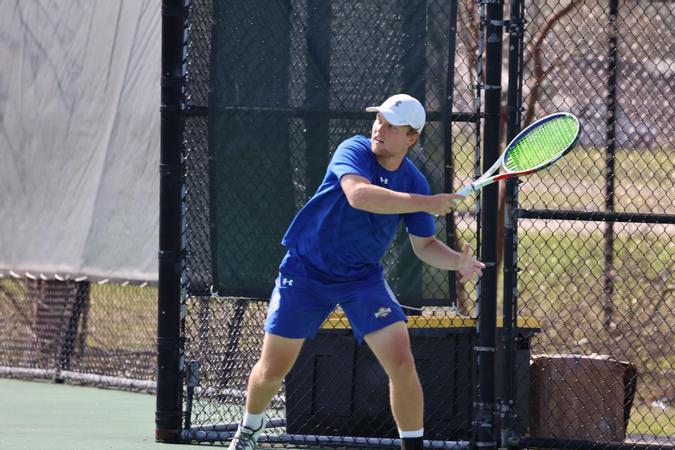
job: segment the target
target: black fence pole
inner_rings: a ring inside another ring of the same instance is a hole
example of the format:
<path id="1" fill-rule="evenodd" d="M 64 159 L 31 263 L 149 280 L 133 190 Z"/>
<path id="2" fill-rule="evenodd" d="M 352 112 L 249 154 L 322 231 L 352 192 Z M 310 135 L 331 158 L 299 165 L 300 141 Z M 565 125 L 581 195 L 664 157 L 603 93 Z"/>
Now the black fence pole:
<path id="1" fill-rule="evenodd" d="M 452 0 L 450 8 L 450 29 L 448 33 L 448 59 L 446 75 L 446 81 L 442 109 L 443 114 L 442 125 L 442 132 L 444 148 L 444 192 L 454 192 L 454 185 L 455 171 L 453 159 L 452 144 L 453 138 L 452 134 L 453 120 L 452 110 L 453 106 L 454 86 L 455 62 L 457 34 L 457 24 L 458 2 Z M 457 293 L 457 284 L 455 272 L 448 271 L 448 275 L 449 295 L 450 305 L 459 308 L 459 301 Z M 455 240 L 456 226 L 454 214 L 446 215 L 446 243 L 451 247 L 455 248 Z"/>
<path id="2" fill-rule="evenodd" d="M 159 266 L 157 352 L 157 379 L 155 425 L 155 439 L 160 442 L 176 442 L 180 441 L 181 419 L 181 383 L 179 361 L 180 350 L 181 242 L 181 209 L 182 171 L 181 160 L 183 91 L 184 77 L 184 34 L 187 9 L 181 0 L 163 0 L 162 9 L 161 103 L 160 170 Z"/>
<path id="3" fill-rule="evenodd" d="M 518 185 L 517 180 L 510 179 L 505 183 L 504 226 L 503 329 L 501 338 L 502 352 L 502 378 L 500 408 L 501 426 L 501 448 L 509 448 L 516 442 L 518 437 L 514 425 L 516 415 L 518 394 L 516 379 L 518 371 L 514 335 L 514 329 L 517 325 L 517 219 L 516 210 L 518 206 L 517 199 Z M 521 125 L 524 12 L 524 0 L 510 0 L 508 72 L 508 82 L 507 103 L 508 117 L 506 141 L 510 142 L 520 130 Z"/>
<path id="4" fill-rule="evenodd" d="M 618 58 L 618 51 L 617 42 L 618 34 L 617 19 L 619 6 L 617 0 L 609 0 L 609 9 L 608 70 L 607 88 L 608 92 L 606 99 L 607 114 L 606 119 L 606 137 L 607 147 L 605 176 L 606 180 L 605 197 L 605 208 L 607 212 L 614 212 L 615 207 L 614 196 L 616 140 L 616 125 L 617 115 L 616 106 Z M 613 297 L 614 289 L 614 222 L 606 221 L 604 235 L 605 243 L 605 251 L 604 258 L 605 262 L 604 279 L 604 325 L 606 330 L 610 330 L 614 311 Z"/>
<path id="5" fill-rule="evenodd" d="M 481 245 L 481 257 L 488 265 L 480 281 L 478 334 L 476 350 L 478 365 L 478 399 L 475 411 L 476 417 L 474 424 L 477 429 L 475 446 L 481 449 L 495 449 L 496 445 L 494 433 L 495 395 L 496 310 L 497 304 L 497 280 L 496 265 L 498 190 L 498 184 L 493 184 L 483 189 L 481 227 L 483 234 Z M 485 2 L 486 6 L 485 40 L 485 83 L 483 87 L 485 100 L 484 117 L 483 171 L 492 165 L 499 157 L 500 143 L 500 123 L 503 23 L 503 1 L 490 0 Z"/>
<path id="6" fill-rule="evenodd" d="M 90 299 L 90 282 L 86 280 L 75 281 L 75 298 L 70 315 L 59 358 L 57 375 L 54 382 L 64 382 L 60 375 L 60 371 L 66 371 L 70 370 L 71 362 L 76 353 L 82 349 L 82 345 L 78 345 L 78 336 L 84 334 L 80 331 L 80 325 L 84 320 L 88 312 L 88 306 Z"/>

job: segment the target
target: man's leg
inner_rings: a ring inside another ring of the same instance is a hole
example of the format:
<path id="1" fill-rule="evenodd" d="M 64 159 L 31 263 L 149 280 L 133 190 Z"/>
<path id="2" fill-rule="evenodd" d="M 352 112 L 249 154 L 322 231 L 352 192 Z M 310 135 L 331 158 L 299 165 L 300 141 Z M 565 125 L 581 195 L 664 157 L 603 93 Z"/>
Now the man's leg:
<path id="1" fill-rule="evenodd" d="M 273 397 L 279 390 L 284 379 L 294 364 L 301 349 L 304 339 L 291 339 L 268 333 L 265 334 L 260 358 L 254 366 L 249 377 L 246 407 L 246 412 L 241 424 L 229 446 L 229 450 L 250 450 L 255 449 L 255 443 L 264 428 L 264 412 Z"/>
<path id="2" fill-rule="evenodd" d="M 254 366 L 249 377 L 248 386 L 248 394 L 246 404 L 246 411 L 255 414 L 262 414 L 269 404 L 272 398 L 279 390 L 283 381 L 295 362 L 305 339 L 291 339 L 268 333 L 265 334 L 260 358 Z"/>
<path id="3" fill-rule="evenodd" d="M 423 418 L 423 395 L 410 346 L 410 342 L 407 328 L 404 322 L 399 321 L 366 335 L 365 340 L 388 375 L 390 383 L 390 397 L 392 412 L 402 438 L 402 445 L 405 450 L 422 448 Z"/>

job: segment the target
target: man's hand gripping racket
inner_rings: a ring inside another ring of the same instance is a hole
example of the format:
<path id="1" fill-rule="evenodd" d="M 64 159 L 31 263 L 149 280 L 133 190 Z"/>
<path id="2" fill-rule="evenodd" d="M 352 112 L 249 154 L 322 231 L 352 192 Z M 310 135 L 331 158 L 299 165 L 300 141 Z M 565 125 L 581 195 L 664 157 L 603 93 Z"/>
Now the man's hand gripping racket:
<path id="1" fill-rule="evenodd" d="M 530 174 L 548 167 L 557 161 L 573 148 L 577 141 L 580 133 L 580 127 L 578 119 L 570 113 L 561 112 L 549 115 L 536 121 L 520 132 L 509 144 L 498 160 L 477 180 L 457 192 L 458 195 L 467 196 L 492 183 L 502 180 Z M 495 175 L 501 165 L 504 169 L 502 173 Z"/>

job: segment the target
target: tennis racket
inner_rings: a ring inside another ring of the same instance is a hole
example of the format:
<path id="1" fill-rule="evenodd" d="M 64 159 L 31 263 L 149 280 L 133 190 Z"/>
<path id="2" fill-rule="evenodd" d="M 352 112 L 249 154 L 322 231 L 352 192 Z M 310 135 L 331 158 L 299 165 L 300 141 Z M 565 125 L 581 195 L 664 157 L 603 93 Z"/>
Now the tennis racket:
<path id="1" fill-rule="evenodd" d="M 530 174 L 550 166 L 564 156 L 577 142 L 580 132 L 580 127 L 578 119 L 570 113 L 560 112 L 539 119 L 520 132 L 508 145 L 498 160 L 478 179 L 456 193 L 465 196 L 497 181 Z M 500 166 L 503 166 L 503 172 L 495 175 Z"/>

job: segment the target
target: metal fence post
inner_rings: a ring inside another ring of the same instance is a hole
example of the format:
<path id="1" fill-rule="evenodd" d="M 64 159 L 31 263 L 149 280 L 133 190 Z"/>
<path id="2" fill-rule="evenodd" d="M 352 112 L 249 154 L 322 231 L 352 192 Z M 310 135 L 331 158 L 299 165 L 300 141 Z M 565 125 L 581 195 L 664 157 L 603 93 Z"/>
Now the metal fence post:
<path id="1" fill-rule="evenodd" d="M 607 81 L 607 95 L 605 103 L 607 109 L 606 124 L 606 138 L 607 146 L 605 176 L 605 207 L 607 212 L 614 212 L 615 206 L 615 174 L 616 138 L 617 100 L 616 102 L 618 63 L 618 35 L 617 19 L 619 6 L 617 0 L 609 0 L 609 25 Z M 614 304 L 613 296 L 614 292 L 614 222 L 608 220 L 605 225 L 604 237 L 605 241 L 604 300 L 603 310 L 605 315 L 603 319 L 605 329 L 610 330 L 613 322 Z"/>
<path id="2" fill-rule="evenodd" d="M 508 448 L 516 445 L 517 437 L 514 422 L 518 397 L 516 384 L 518 369 L 513 328 L 517 326 L 517 234 L 518 180 L 508 180 L 505 185 L 504 222 L 504 245 L 503 330 L 501 338 L 502 354 L 502 365 L 500 413 L 501 417 L 501 448 Z M 519 131 L 521 126 L 523 45 L 524 23 L 524 0 L 510 0 L 508 74 L 509 72 L 507 102 L 508 117 L 506 141 L 513 139 Z"/>
<path id="3" fill-rule="evenodd" d="M 162 41 L 160 171 L 159 267 L 157 351 L 157 384 L 155 420 L 156 426 L 156 440 L 162 442 L 178 442 L 180 438 L 182 401 L 180 370 L 180 309 L 181 287 L 181 206 L 182 174 L 181 164 L 183 88 L 184 82 L 184 26 L 187 10 L 182 0 L 162 0 Z"/>
<path id="4" fill-rule="evenodd" d="M 478 367 L 478 396 L 475 411 L 476 447 L 482 449 L 495 449 L 496 445 L 494 433 L 495 395 L 496 314 L 497 298 L 497 281 L 496 264 L 498 189 L 498 185 L 494 184 L 482 190 L 481 227 L 483 234 L 481 246 L 481 256 L 484 262 L 488 264 L 480 281 L 479 310 L 479 317 L 476 348 Z M 484 89 L 485 106 L 484 111 L 484 124 L 483 169 L 490 166 L 499 158 L 500 140 L 499 132 L 501 95 L 503 24 L 503 1 L 486 0 L 485 35 L 486 66 Z"/>

